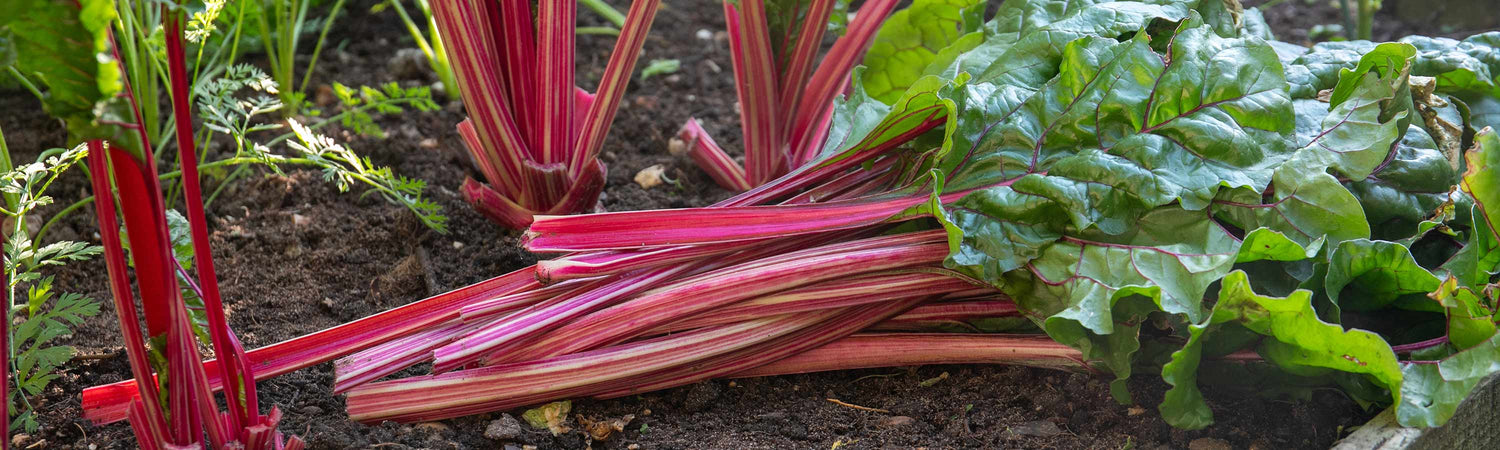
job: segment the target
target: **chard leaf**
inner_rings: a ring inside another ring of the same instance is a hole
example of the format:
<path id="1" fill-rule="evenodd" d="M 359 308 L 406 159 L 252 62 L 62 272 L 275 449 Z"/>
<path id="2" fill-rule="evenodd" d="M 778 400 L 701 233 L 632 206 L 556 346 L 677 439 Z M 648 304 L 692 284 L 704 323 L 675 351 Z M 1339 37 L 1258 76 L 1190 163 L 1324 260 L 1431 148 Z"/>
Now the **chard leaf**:
<path id="1" fill-rule="evenodd" d="M 1496 334 L 1470 348 L 1453 353 L 1439 360 L 1406 363 L 1402 369 L 1404 381 L 1401 385 L 1399 399 L 1395 406 L 1397 419 L 1401 425 L 1411 427 L 1431 427 L 1440 426 L 1448 420 L 1463 400 L 1483 378 L 1500 370 L 1500 334 Z"/>
<path id="2" fill-rule="evenodd" d="M 1256 295 L 1245 272 L 1235 271 L 1224 278 L 1212 315 L 1205 323 L 1189 326 L 1190 338 L 1186 346 L 1172 355 L 1172 361 L 1163 367 L 1163 378 L 1172 385 L 1159 409 L 1170 424 L 1187 429 L 1201 428 L 1212 423 L 1212 412 L 1208 410 L 1196 385 L 1198 365 L 1203 351 L 1203 336 L 1228 324 L 1236 324 L 1256 333 L 1271 338 L 1260 341 L 1257 352 L 1284 370 L 1305 375 L 1319 374 L 1330 370 L 1367 375 L 1378 385 L 1392 390 L 1398 401 L 1405 390 L 1395 390 L 1403 381 L 1402 368 L 1390 346 L 1378 334 L 1356 329 L 1347 330 L 1319 319 L 1312 306 L 1312 292 L 1301 289 L 1284 298 Z"/>
<path id="3" fill-rule="evenodd" d="M 1407 296 L 1413 295 L 1425 301 L 1426 294 L 1436 291 L 1440 284 L 1440 279 L 1418 264 L 1407 247 L 1394 242 L 1359 239 L 1342 242 L 1331 254 L 1327 274 L 1324 283 L 1325 293 L 1337 308 L 1358 311 L 1370 311 L 1383 308 Z"/>
<path id="4" fill-rule="evenodd" d="M 1356 198 L 1339 184 L 1338 180 L 1326 172 L 1328 161 L 1323 158 L 1324 152 L 1305 152 L 1300 152 L 1276 171 L 1272 181 L 1276 191 L 1267 196 L 1247 188 L 1220 191 L 1211 208 L 1216 217 L 1245 230 L 1269 229 L 1316 253 L 1316 248 L 1347 240 L 1369 237 L 1370 231 Z"/>
<path id="5" fill-rule="evenodd" d="M 1461 41 L 1447 38 L 1433 38 L 1418 36 L 1403 38 L 1398 42 L 1413 46 L 1417 52 L 1413 61 L 1411 75 L 1437 77 L 1439 93 L 1476 93 L 1500 98 L 1500 32 L 1491 32 L 1472 36 Z M 1331 88 L 1337 83 L 1339 70 L 1354 68 L 1364 54 L 1372 50 L 1377 45 L 1367 41 L 1321 42 L 1288 66 L 1288 78 L 1292 86 L 1293 98 L 1314 98 L 1319 91 Z"/>
<path id="6" fill-rule="evenodd" d="M 1405 37 L 1399 41 L 1414 46 L 1419 53 L 1412 72 L 1417 75 L 1437 77 L 1440 92 L 1451 92 L 1472 91 L 1500 97 L 1500 45 L 1500 32 L 1490 32 L 1471 36 L 1461 41 L 1448 38 L 1416 36 Z"/>
<path id="7" fill-rule="evenodd" d="M 1412 235 L 1413 230 L 1449 200 L 1449 191 L 1458 175 L 1427 132 L 1414 124 L 1407 131 L 1390 156 L 1377 171 L 1364 178 L 1345 182 L 1345 187 L 1357 197 L 1369 223 L 1384 230 L 1377 230 L 1376 235 L 1386 239 L 1404 238 Z"/>
<path id="8" fill-rule="evenodd" d="M 1475 135 L 1475 148 L 1467 153 L 1467 170 L 1464 174 L 1459 187 L 1473 199 L 1472 225 L 1468 231 L 1469 236 L 1467 245 L 1442 266 L 1460 282 L 1469 287 L 1480 287 L 1491 284 L 1495 274 L 1500 272 L 1500 235 L 1495 227 L 1500 218 L 1500 195 L 1500 140 L 1493 129 L 1487 128 Z"/>
<path id="9" fill-rule="evenodd" d="M 1467 168 L 1462 178 L 1461 188 L 1472 197 L 1479 213 L 1477 217 L 1485 221 L 1492 235 L 1497 229 L 1495 224 L 1500 223 L 1500 139 L 1493 128 L 1485 128 L 1474 137 L 1475 147 L 1466 154 Z"/>
<path id="10" fill-rule="evenodd" d="M 1317 148 L 1331 153 L 1333 167 L 1352 179 L 1361 179 L 1368 176 L 1382 163 L 1411 121 L 1409 116 L 1413 107 L 1408 75 L 1415 48 L 1402 44 L 1381 44 L 1362 57 L 1354 70 L 1341 69 L 1338 81 L 1330 96 L 1330 108 L 1322 121 L 1319 133 L 1305 140 L 1299 135 L 1299 143 L 1304 150 Z"/>
<path id="11" fill-rule="evenodd" d="M 135 124 L 135 118 L 124 98 L 116 97 L 124 87 L 119 65 L 114 56 L 109 30 L 116 15 L 114 0 L 0 0 L 0 10 L 15 12 L 11 16 L 18 19 L 0 25 L 8 29 L 16 55 L 16 69 L 47 87 L 42 102 L 47 114 L 65 121 L 72 143 L 102 137 L 137 154 L 141 154 L 139 137 L 117 123 Z"/>
<path id="12" fill-rule="evenodd" d="M 1026 264 L 1026 270 L 1006 274 L 1003 289 L 1026 310 L 1047 318 L 1042 327 L 1054 340 L 1083 350 L 1085 358 L 1103 360 L 1116 375 L 1117 399 L 1131 370 L 1131 355 L 1138 347 L 1136 332 L 1146 313 L 1156 310 L 1185 315 L 1195 322 L 1203 318 L 1201 302 L 1209 286 L 1229 272 L 1240 243 L 1201 213 L 1174 207 L 1162 207 L 1140 218 L 1141 226 L 1123 235 L 1109 235 L 1095 231 L 1069 236 L 1045 247 L 1039 257 Z"/>
<path id="13" fill-rule="evenodd" d="M 1467 287 L 1481 288 L 1490 283 L 1496 273 L 1500 273 L 1500 239 L 1482 215 L 1476 211 L 1471 217 L 1471 226 L 1469 230 L 1467 243 L 1439 268 L 1448 272 L 1453 279 Z"/>
<path id="14" fill-rule="evenodd" d="M 1044 244 L 1063 230 L 1097 228 L 1105 234 L 1120 234 L 1137 225 L 1135 219 L 1150 210 L 1179 200 L 1186 209 L 1203 209 L 1223 185 L 1258 191 L 1270 184 L 1273 168 L 1289 154 L 1286 143 L 1293 128 L 1291 106 L 1273 49 L 1258 39 L 1218 38 L 1206 26 L 1186 24 L 1172 40 L 1170 55 L 1156 54 L 1144 32 L 1125 42 L 1091 36 L 1067 44 L 1058 76 L 1014 110 L 1007 110 L 1005 96 L 991 95 L 983 104 L 969 102 L 981 111 L 962 111 L 952 154 L 945 159 L 949 191 L 996 185 L 958 201 L 944 214 L 959 245 L 948 263 L 983 278 L 1019 268 Z"/>
<path id="15" fill-rule="evenodd" d="M 1500 127 L 1500 99 L 1485 95 L 1477 95 L 1473 96 L 1467 96 L 1464 100 L 1471 112 L 1471 117 L 1470 117 L 1472 128 L 1481 129 L 1485 127 Z"/>
<path id="16" fill-rule="evenodd" d="M 982 21 L 985 3 L 979 0 L 916 0 L 907 8 L 893 13 L 880 28 L 864 58 L 867 69 L 860 75 L 868 95 L 887 104 L 895 102 L 917 79 L 926 74 L 938 53 L 962 37 L 977 31 Z"/>

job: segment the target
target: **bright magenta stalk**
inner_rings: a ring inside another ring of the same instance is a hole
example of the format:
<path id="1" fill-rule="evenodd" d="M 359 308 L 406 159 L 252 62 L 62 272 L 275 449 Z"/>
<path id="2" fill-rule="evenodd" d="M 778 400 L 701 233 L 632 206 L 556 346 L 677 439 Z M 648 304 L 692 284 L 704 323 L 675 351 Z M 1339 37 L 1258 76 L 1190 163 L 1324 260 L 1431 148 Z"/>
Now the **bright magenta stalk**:
<path id="1" fill-rule="evenodd" d="M 737 91 L 741 109 L 743 139 L 746 150 L 746 175 L 753 183 L 760 184 L 772 179 L 779 163 L 783 163 L 783 142 L 779 139 L 781 127 L 777 117 L 778 108 L 776 104 L 778 71 L 772 53 L 764 3 L 760 0 L 741 0 L 739 7 L 727 0 L 723 4 L 730 44 Z"/>
<path id="2" fill-rule="evenodd" d="M 796 288 L 714 309 L 698 315 L 674 321 L 652 330 L 646 334 L 663 334 L 677 331 L 738 322 L 764 317 L 823 309 L 838 308 L 943 294 L 974 287 L 966 281 L 939 272 L 895 272 L 871 274 L 847 279 L 837 279 Z"/>
<path id="3" fill-rule="evenodd" d="M 120 228 L 112 195 L 96 195 L 95 205 L 100 227 L 101 243 L 104 248 L 103 255 L 110 278 L 112 296 L 120 327 L 125 340 L 125 348 L 133 375 L 138 379 L 155 378 L 151 371 L 142 327 L 134 314 L 137 309 L 132 292 L 124 251 L 120 244 L 119 233 Z M 163 436 L 168 428 L 162 414 L 162 408 L 156 382 L 136 386 L 132 383 L 125 392 L 129 394 L 116 406 L 119 416 L 116 420 L 125 418 L 127 409 L 133 408 L 139 411 L 140 420 L 131 421 L 136 425 L 137 435 Z M 91 173 L 100 174 L 91 178 L 94 192 L 101 193 L 111 192 L 108 176 L 109 172 L 108 152 L 102 140 L 88 141 L 89 151 L 88 161 Z M 152 430 L 145 433 L 140 430 Z"/>
<path id="4" fill-rule="evenodd" d="M 808 204 L 771 206 L 718 207 L 600 213 L 580 216 L 538 216 L 523 238 L 523 246 L 534 252 L 589 251 L 737 241 L 870 226 L 888 221 L 912 219 L 918 216 L 898 217 L 903 211 L 929 201 L 927 195 L 902 195 Z M 942 195 L 943 201 L 954 201 L 970 191 L 960 191 Z"/>
<path id="5" fill-rule="evenodd" d="M 472 119 L 459 124 L 460 135 L 488 185 L 467 179 L 462 190 L 466 199 L 490 219 L 508 228 L 524 228 L 535 214 L 573 214 L 593 209 L 604 184 L 604 167 L 597 157 L 660 0 L 640 0 L 633 4 L 601 80 L 597 98 L 573 86 L 575 1 L 567 0 L 541 0 L 534 28 L 527 0 L 454 0 L 435 3 L 433 15 L 453 67 L 463 100 Z"/>
<path id="6" fill-rule="evenodd" d="M 542 357 L 560 355 L 611 345 L 636 337 L 676 319 L 775 292 L 821 281 L 893 269 L 922 266 L 939 262 L 948 255 L 946 236 L 939 233 L 924 232 L 874 238 L 783 254 L 686 278 L 643 294 L 639 297 L 568 323 L 526 349 L 526 357 Z"/>
<path id="7" fill-rule="evenodd" d="M 379 313 L 343 325 L 249 351 L 247 357 L 252 375 L 258 378 L 267 378 L 332 360 L 429 327 L 459 319 L 459 306 L 478 300 L 541 287 L 534 279 L 532 266 L 521 270 Z M 136 380 L 145 379 L 151 374 L 135 373 L 136 379 L 85 389 L 82 402 L 85 418 L 102 425 L 125 419 L 131 400 L 138 397 Z M 222 380 L 218 378 L 217 360 L 210 360 L 203 363 L 209 375 L 209 384 L 215 389 L 222 388 Z M 111 228 L 101 226 L 101 235 L 105 235 Z M 106 251 L 111 241 L 105 238 Z M 92 173 L 105 173 L 94 168 Z M 100 217 L 114 217 L 106 216 L 101 210 Z M 123 258 L 120 263 L 124 271 Z"/>
<path id="8" fill-rule="evenodd" d="M 687 144 L 689 155 L 699 167 L 706 171 L 711 178 L 722 187 L 736 191 L 747 191 L 755 187 L 747 176 L 744 169 L 722 150 L 700 125 L 697 119 L 690 117 L 677 134 L 678 138 Z"/>
<path id="9" fill-rule="evenodd" d="M 351 389 L 346 396 L 348 413 L 352 419 L 367 423 L 385 420 L 406 421 L 436 420 L 520 406 L 546 399 L 590 394 L 573 390 L 628 379 L 638 375 L 690 363 L 737 350 L 787 334 L 827 319 L 831 315 L 824 313 L 771 318 L 678 334 L 667 337 L 541 360 L 484 367 L 419 378 L 371 383 Z"/>
<path id="10" fill-rule="evenodd" d="M 631 271 L 696 260 L 712 256 L 725 254 L 767 244 L 775 239 L 757 240 L 676 247 L 657 248 L 640 251 L 606 251 L 571 254 L 560 258 L 540 261 L 536 265 L 538 279 L 547 284 L 576 279 L 613 275 Z"/>
<path id="11" fill-rule="evenodd" d="M 433 371 L 437 373 L 446 372 L 476 361 L 490 354 L 510 352 L 531 342 L 540 333 L 640 292 L 657 283 L 670 279 L 692 269 L 689 265 L 656 269 L 610 282 L 596 288 L 592 286 L 572 290 L 560 298 L 551 299 L 546 306 L 527 310 L 501 321 L 496 321 L 455 339 L 453 343 L 435 349 L 432 354 L 434 362 Z"/>
<path id="12" fill-rule="evenodd" d="M 680 386 L 713 378 L 735 376 L 739 373 L 838 341 L 870 325 L 892 316 L 930 297 L 916 297 L 889 302 L 845 308 L 833 318 L 818 324 L 758 345 L 698 362 L 688 367 L 678 367 L 638 377 L 615 389 L 594 394 L 598 398 L 616 398 L 656 390 Z"/>
<path id="13" fill-rule="evenodd" d="M 725 154 L 709 135 L 694 127 L 696 120 L 690 119 L 679 134 L 691 145 L 691 155 L 722 187 L 740 191 L 768 182 L 813 160 L 822 146 L 832 115 L 832 100 L 847 87 L 850 72 L 896 4 L 896 0 L 873 0 L 863 5 L 845 35 L 839 38 L 814 71 L 813 67 L 835 0 L 811 0 L 805 7 L 791 13 L 802 15 L 796 29 L 779 30 L 783 35 L 773 35 L 766 17 L 765 3 L 761 0 L 740 0 L 723 2 L 738 95 L 746 161 L 743 169 Z M 773 55 L 772 42 L 782 42 L 781 54 Z"/>
<path id="14" fill-rule="evenodd" d="M 541 124 L 540 141 L 534 141 L 535 160 L 541 164 L 554 164 L 562 162 L 571 154 L 574 134 L 572 127 L 573 112 L 574 36 L 577 2 L 573 0 L 539 0 L 537 16 L 537 53 L 540 57 L 532 62 L 537 69 L 538 92 L 541 100 L 537 105 Z"/>
<path id="15" fill-rule="evenodd" d="M 956 325 L 969 328 L 968 320 L 1005 317 L 1019 317 L 1021 314 L 1014 302 L 1007 300 L 978 300 L 974 301 L 965 301 L 945 302 L 925 304 L 871 327 L 870 330 L 922 330 L 947 325 Z"/>
<path id="16" fill-rule="evenodd" d="M 590 104 L 582 122 L 574 148 L 576 157 L 568 167 L 571 172 L 578 173 L 586 170 L 591 161 L 596 161 L 627 85 L 633 73 L 633 69 L 659 5 L 659 0 L 636 0 L 632 4 L 600 81 L 594 101 Z"/>
<path id="17" fill-rule="evenodd" d="M 361 351 L 335 361 L 335 376 L 334 393 L 341 393 L 355 386 L 378 379 L 416 364 L 429 357 L 431 350 L 448 342 L 455 337 L 464 335 L 478 328 L 483 323 L 466 323 L 455 321 L 426 329 Z"/>
<path id="18" fill-rule="evenodd" d="M 849 25 L 847 33 L 836 41 L 806 86 L 807 93 L 801 97 L 788 141 L 791 146 L 789 157 L 793 158 L 798 166 L 810 162 L 821 148 L 821 137 L 826 135 L 833 99 L 842 93 L 849 82 L 849 74 L 870 45 L 876 33 L 897 4 L 897 0 L 871 0 L 863 5 Z"/>
<path id="19" fill-rule="evenodd" d="M 1009 364 L 1081 372 L 1088 372 L 1094 370 L 1083 359 L 1079 351 L 1041 335 L 1017 335 L 895 333 L 891 334 L 857 334 L 815 349 L 736 374 L 735 377 L 753 377 L 868 368 L 944 364 Z"/>
<path id="20" fill-rule="evenodd" d="M 166 33 L 169 73 L 173 90 L 172 101 L 180 166 L 182 171 L 183 189 L 198 277 L 197 287 L 201 289 L 211 340 L 216 354 L 223 355 L 227 363 L 218 365 L 220 378 L 230 383 L 229 390 L 235 395 L 225 395 L 230 429 L 241 432 L 259 419 L 258 402 L 254 380 L 243 365 L 244 350 L 230 330 L 225 316 L 206 225 L 199 175 L 188 88 L 191 84 L 187 77 L 183 45 L 180 15 L 171 13 L 166 23 Z M 243 441 L 248 435 L 241 435 L 236 438 Z M 192 363 L 198 363 L 195 353 Z"/>
<path id="21" fill-rule="evenodd" d="M 743 251 L 707 262 L 690 262 L 642 270 L 604 281 L 594 282 L 550 300 L 547 305 L 530 309 L 505 321 L 494 323 L 434 352 L 434 371 L 440 373 L 477 361 L 489 364 L 518 361 L 555 355 L 550 354 L 534 355 L 537 346 L 532 344 L 549 332 L 578 318 L 622 301 L 661 284 L 695 272 L 708 272 L 732 265 L 744 263 L 805 247 L 837 237 L 847 236 L 847 233 L 837 232 L 795 237 L 750 247 Z M 474 317 L 473 312 L 465 317 Z"/>

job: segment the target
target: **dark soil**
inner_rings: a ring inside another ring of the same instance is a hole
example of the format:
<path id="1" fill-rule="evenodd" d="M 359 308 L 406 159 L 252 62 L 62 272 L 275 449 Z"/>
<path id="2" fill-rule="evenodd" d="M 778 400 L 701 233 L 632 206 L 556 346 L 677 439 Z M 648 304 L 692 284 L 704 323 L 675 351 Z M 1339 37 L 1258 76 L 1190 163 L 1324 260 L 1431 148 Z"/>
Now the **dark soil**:
<path id="1" fill-rule="evenodd" d="M 1137 405 L 1119 405 L 1111 399 L 1106 378 L 1016 367 L 936 366 L 717 381 L 611 401 L 576 400 L 573 413 L 600 419 L 636 415 L 623 432 L 597 445 L 606 448 L 828 448 L 1007 447 L 1030 448 L 1183 448 L 1224 443 L 1235 448 L 1324 448 L 1373 414 L 1336 393 L 1319 393 L 1309 400 L 1281 401 L 1210 388 L 1206 392 L 1219 424 L 1191 433 L 1169 428 L 1154 411 L 1165 387 L 1158 381 L 1134 381 Z M 262 175 L 234 184 L 211 208 L 214 248 L 231 324 L 248 347 L 262 346 L 329 327 L 526 266 L 537 258 L 515 247 L 516 233 L 503 231 L 473 212 L 456 193 L 467 172 L 467 157 L 452 126 L 462 118 L 461 106 L 451 101 L 444 110 L 382 118 L 387 140 L 333 133 L 378 164 L 429 182 L 427 194 L 444 207 L 451 233 L 444 235 L 427 230 L 404 209 L 353 193 L 340 193 L 313 171 L 289 170 L 286 176 Z M 640 65 L 660 57 L 681 59 L 680 72 L 631 83 L 603 155 L 611 173 L 602 208 L 620 210 L 703 206 L 728 196 L 689 162 L 666 153 L 667 140 L 688 116 L 697 117 L 727 150 L 740 147 L 733 80 L 718 2 L 670 0 L 658 16 Z M 286 413 L 281 429 L 304 437 L 312 448 L 493 448 L 529 445 L 545 448 L 581 448 L 587 445 L 577 432 L 556 437 L 531 429 L 507 444 L 484 438 L 484 429 L 502 413 L 432 423 L 365 426 L 346 419 L 342 397 L 331 394 L 332 364 L 324 364 L 259 383 L 262 405 L 279 405 Z M 124 423 L 95 427 L 80 419 L 79 393 L 83 388 L 128 378 L 102 262 L 75 263 L 55 272 L 59 290 L 83 293 L 104 303 L 102 312 L 66 339 L 81 355 L 35 403 L 41 412 L 42 430 L 14 441 L 26 448 L 130 448 L 134 439 Z M 336 28 L 315 80 L 353 85 L 398 81 L 405 85 L 432 83 L 426 75 L 404 76 L 386 64 L 399 48 L 414 47 L 392 13 L 368 14 L 369 0 L 355 2 Z M 0 123 L 20 161 L 66 141 L 62 128 L 44 116 L 29 93 L 0 91 Z M 1330 7 L 1291 0 L 1266 13 L 1279 35 L 1299 41 L 1310 24 L 1334 22 Z M 579 85 L 593 87 L 614 43 L 609 37 L 580 36 Z M 92 210 L 85 207 L 55 227 L 48 238 L 98 241 Z M 77 169 L 51 191 L 58 203 L 46 215 L 88 194 L 86 181 Z M 680 184 L 643 189 L 631 180 L 638 170 L 661 163 Z M 1381 16 L 1377 39 L 1430 30 L 1430 24 L 1406 24 Z M 873 412 L 837 405 L 828 398 L 890 412 Z M 596 26 L 602 21 L 584 9 L 579 22 Z"/>

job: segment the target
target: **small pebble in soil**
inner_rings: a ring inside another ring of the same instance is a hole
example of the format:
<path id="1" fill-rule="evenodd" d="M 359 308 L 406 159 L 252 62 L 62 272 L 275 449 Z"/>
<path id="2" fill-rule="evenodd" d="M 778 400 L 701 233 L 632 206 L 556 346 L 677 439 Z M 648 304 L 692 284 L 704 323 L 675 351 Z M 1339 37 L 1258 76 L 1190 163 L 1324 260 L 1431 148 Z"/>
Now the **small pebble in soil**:
<path id="1" fill-rule="evenodd" d="M 299 410 L 300 413 L 309 416 L 315 416 L 323 413 L 323 409 L 317 406 L 310 405 L 304 407 Z"/>
<path id="2" fill-rule="evenodd" d="M 523 432 L 521 425 L 517 419 L 509 414 L 502 414 L 500 418 L 491 422 L 487 427 L 484 433 L 485 438 L 502 441 L 514 440 L 520 436 Z"/>
<path id="3" fill-rule="evenodd" d="M 452 246 L 455 250 L 459 249 L 462 249 L 465 245 L 465 244 L 459 241 L 454 241 L 452 242 Z"/>
<path id="4" fill-rule="evenodd" d="M 713 38 L 713 32 L 707 29 L 699 29 L 695 35 L 697 39 L 704 40 L 709 40 Z"/>
<path id="5" fill-rule="evenodd" d="M 1054 423 L 1050 421 L 1032 421 L 1008 427 L 1007 434 L 1013 437 L 1022 436 L 1036 436 L 1041 437 L 1054 436 L 1062 433 L 1062 430 Z"/>
<path id="6" fill-rule="evenodd" d="M 424 138 L 418 144 L 419 148 L 428 149 L 433 149 L 438 147 L 438 141 L 434 138 Z"/>
<path id="7" fill-rule="evenodd" d="M 891 428 L 908 426 L 917 422 L 914 418 L 907 416 L 893 416 L 885 418 L 880 421 L 880 425 L 884 427 L 893 427 Z"/>
<path id="8" fill-rule="evenodd" d="M 1198 438 L 1189 442 L 1188 446 L 1188 450 L 1231 450 L 1233 447 L 1225 440 L 1213 438 Z"/>

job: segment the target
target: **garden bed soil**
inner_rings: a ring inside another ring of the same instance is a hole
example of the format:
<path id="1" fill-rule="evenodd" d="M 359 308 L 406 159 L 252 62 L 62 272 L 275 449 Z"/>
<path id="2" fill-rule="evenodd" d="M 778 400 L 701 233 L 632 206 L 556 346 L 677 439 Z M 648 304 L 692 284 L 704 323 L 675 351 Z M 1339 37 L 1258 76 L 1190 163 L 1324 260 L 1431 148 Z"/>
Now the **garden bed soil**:
<path id="1" fill-rule="evenodd" d="M 1201 431 L 1174 430 L 1154 410 L 1166 387 L 1148 375 L 1132 381 L 1136 405 L 1121 405 L 1111 399 L 1106 378 L 1029 368 L 988 366 L 929 366 L 715 381 L 609 401 L 575 400 L 572 412 L 598 420 L 635 415 L 622 432 L 593 446 L 601 448 L 962 448 L 1324 448 L 1374 414 L 1331 390 L 1300 401 L 1274 400 L 1212 387 L 1205 390 L 1218 424 Z M 442 235 L 426 229 L 404 209 L 355 193 L 340 193 L 313 171 L 251 177 L 232 186 L 210 209 L 213 247 L 231 324 L 248 347 L 257 347 L 320 330 L 526 266 L 538 257 L 516 248 L 517 233 L 499 229 L 472 211 L 457 194 L 468 160 L 453 127 L 462 117 L 460 104 L 449 101 L 443 110 L 380 118 L 387 139 L 364 138 L 339 130 L 331 133 L 375 162 L 430 183 L 426 194 L 444 207 L 451 233 Z M 681 59 L 679 72 L 632 83 L 602 154 L 610 173 L 601 208 L 611 211 L 702 206 L 729 196 L 685 159 L 667 154 L 667 141 L 686 117 L 696 116 L 727 150 L 740 148 L 732 74 L 718 2 L 668 0 L 658 16 L 639 66 L 659 57 Z M 323 364 L 259 383 L 262 406 L 277 405 L 286 412 L 281 429 L 305 438 L 312 448 L 584 448 L 583 434 L 525 430 L 508 442 L 485 438 L 486 427 L 504 412 L 430 423 L 361 425 L 347 420 L 342 397 L 332 394 L 332 364 Z M 57 288 L 101 300 L 102 312 L 65 339 L 80 355 L 38 400 L 42 429 L 14 440 L 17 448 L 132 448 L 134 438 L 125 423 L 96 427 L 82 420 L 78 394 L 85 388 L 129 378 L 129 368 L 121 350 L 103 264 L 97 260 L 53 270 Z M 369 14 L 369 0 L 354 2 L 336 28 L 315 80 L 353 85 L 399 81 L 406 86 L 434 81 L 388 65 L 396 49 L 414 47 L 392 13 Z M 25 92 L 0 92 L 0 122 L 20 160 L 65 142 L 65 132 Z M 1330 22 L 1330 8 L 1291 0 L 1266 13 L 1278 34 L 1296 40 L 1312 24 Z M 594 86 L 614 41 L 606 36 L 579 36 L 578 79 L 582 86 Z M 84 208 L 55 227 L 49 238 L 98 241 L 92 209 Z M 89 194 L 82 171 L 74 170 L 51 191 L 60 207 Z M 1377 21 L 1378 40 L 1417 32 L 1442 33 L 1425 24 L 1404 24 L 1383 15 Z M 632 182 L 635 172 L 660 163 L 677 183 L 645 189 Z M 601 21 L 584 9 L 579 22 L 596 26 Z M 828 399 L 889 411 L 874 412 L 836 404 Z"/>

